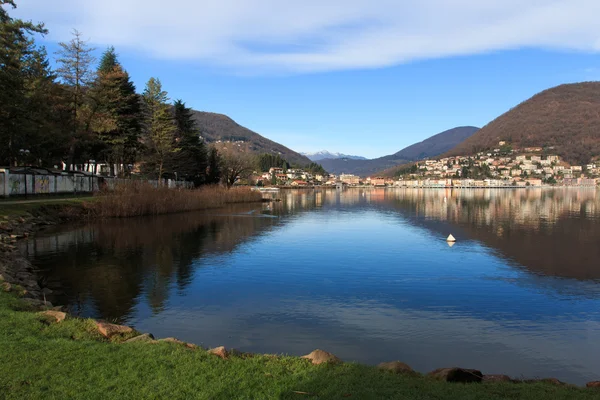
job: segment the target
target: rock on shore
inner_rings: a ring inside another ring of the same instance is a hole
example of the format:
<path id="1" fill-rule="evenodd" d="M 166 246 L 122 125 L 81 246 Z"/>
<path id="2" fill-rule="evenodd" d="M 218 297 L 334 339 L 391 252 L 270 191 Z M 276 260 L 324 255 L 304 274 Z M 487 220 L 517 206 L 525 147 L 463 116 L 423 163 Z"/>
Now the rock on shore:
<path id="1" fill-rule="evenodd" d="M 332 354 L 322 350 L 317 349 L 309 354 L 301 357 L 301 358 L 311 360 L 312 364 L 317 365 L 325 363 L 340 363 L 341 361 L 339 358 Z"/>

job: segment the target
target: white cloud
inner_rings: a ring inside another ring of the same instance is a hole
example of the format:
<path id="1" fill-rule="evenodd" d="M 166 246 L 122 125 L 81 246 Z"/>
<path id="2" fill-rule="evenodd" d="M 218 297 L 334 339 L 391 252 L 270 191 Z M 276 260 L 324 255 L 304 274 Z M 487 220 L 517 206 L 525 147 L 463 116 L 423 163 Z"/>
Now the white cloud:
<path id="1" fill-rule="evenodd" d="M 67 40 L 72 27 L 81 30 L 96 43 L 141 51 L 154 58 L 192 60 L 245 72 L 279 71 L 290 72 L 306 72 L 389 66 L 416 60 L 528 47 L 559 49 L 595 52 L 600 51 L 600 25 L 596 22 L 600 11 L 600 1 L 594 0 L 413 0 L 204 0 L 106 0 L 102 1 L 62 0 L 21 0 L 18 15 L 29 19 L 45 21 L 51 31 L 50 40 Z"/>

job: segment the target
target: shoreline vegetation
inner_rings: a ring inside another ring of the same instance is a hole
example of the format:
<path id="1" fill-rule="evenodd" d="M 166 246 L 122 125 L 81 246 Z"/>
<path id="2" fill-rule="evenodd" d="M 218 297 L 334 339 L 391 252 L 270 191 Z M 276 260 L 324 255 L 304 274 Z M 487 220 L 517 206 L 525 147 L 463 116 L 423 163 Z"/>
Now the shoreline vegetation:
<path id="1" fill-rule="evenodd" d="M 84 207 L 90 211 L 92 216 L 101 218 L 112 217 L 120 218 L 138 216 L 155 215 L 220 208 L 228 204 L 262 202 L 262 194 L 252 190 L 248 187 L 233 187 L 228 189 L 221 186 L 203 186 L 197 189 L 170 189 L 166 187 L 160 187 L 156 188 L 148 184 L 132 182 L 132 183 L 118 185 L 114 191 L 98 195 L 94 200 Z"/>
<path id="2" fill-rule="evenodd" d="M 207 349 L 172 338 L 158 339 L 130 328 L 101 321 L 73 317 L 48 303 L 29 301 L 19 298 L 26 294 L 23 288 L 2 282 L 0 293 L 0 345 L 3 349 L 3 361 L 0 365 L 0 392 L 5 399 L 90 398 L 190 398 L 223 399 L 273 398 L 288 399 L 302 398 L 417 399 L 592 399 L 598 396 L 598 387 L 581 388 L 552 379 L 517 381 L 501 375 L 482 375 L 480 371 L 458 368 L 442 368 L 423 376 L 399 361 L 383 363 L 377 367 L 343 362 L 333 355 L 318 349 L 303 357 L 244 353 L 223 347 Z"/>
<path id="3" fill-rule="evenodd" d="M 229 189 L 219 185 L 204 186 L 194 189 L 155 187 L 147 183 L 132 181 L 117 185 L 113 191 L 97 192 L 92 196 L 88 195 L 81 197 L 64 197 L 56 195 L 38 199 L 37 197 L 0 202 L 0 217 L 33 217 L 50 218 L 56 223 L 77 220 L 105 218 L 121 218 L 156 215 L 222 208 L 229 204 L 244 203 L 258 203 L 263 201 L 262 194 L 247 187 L 233 187 Z"/>

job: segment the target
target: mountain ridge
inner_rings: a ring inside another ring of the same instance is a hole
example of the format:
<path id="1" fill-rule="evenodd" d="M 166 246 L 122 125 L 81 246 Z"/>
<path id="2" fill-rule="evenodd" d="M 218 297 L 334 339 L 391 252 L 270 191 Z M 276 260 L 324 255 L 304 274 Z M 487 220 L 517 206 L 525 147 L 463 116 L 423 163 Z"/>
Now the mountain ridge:
<path id="1" fill-rule="evenodd" d="M 360 156 L 343 154 L 338 152 L 332 153 L 327 150 L 323 150 L 315 152 L 300 152 L 300 154 L 305 156 L 311 160 L 315 162 L 320 161 L 326 159 L 338 159 L 343 158 L 361 160 L 367 160 L 367 158 Z"/>
<path id="2" fill-rule="evenodd" d="M 432 136 L 422 141 L 409 146 L 393 154 L 370 160 L 326 159 L 320 161 L 321 165 L 328 171 L 335 174 L 346 173 L 362 176 L 372 175 L 412 161 L 417 161 L 421 159 L 435 157 L 450 150 L 458 144 L 474 134 L 479 128 L 472 126 L 460 126 L 442 132 Z"/>
<path id="3" fill-rule="evenodd" d="M 273 141 L 239 124 L 230 117 L 224 114 L 194 110 L 191 110 L 193 118 L 197 126 L 204 141 L 208 143 L 229 142 L 233 142 L 243 151 L 248 151 L 255 154 L 278 154 L 290 163 L 305 166 L 311 163 L 310 159 L 279 143 Z"/>

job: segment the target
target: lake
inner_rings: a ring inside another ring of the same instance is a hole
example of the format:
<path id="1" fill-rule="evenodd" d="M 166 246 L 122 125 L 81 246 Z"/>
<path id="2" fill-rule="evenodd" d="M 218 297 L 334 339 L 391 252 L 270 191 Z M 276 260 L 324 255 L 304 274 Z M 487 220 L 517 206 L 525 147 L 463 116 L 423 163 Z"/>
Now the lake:
<path id="1" fill-rule="evenodd" d="M 57 304 L 67 304 L 73 314 L 119 321 L 160 337 L 174 337 L 208 347 L 223 345 L 243 351 L 303 355 L 319 347 L 345 360 L 371 364 L 400 359 L 422 373 L 441 367 L 457 366 L 525 378 L 550 377 L 577 384 L 600 379 L 600 191 L 596 189 L 551 189 L 447 189 L 411 189 L 281 190 L 281 202 L 237 206 L 217 211 L 95 222 L 87 225 L 63 226 L 43 233 L 21 244 L 23 253 L 40 269 L 44 284 L 55 291 L 49 299 Z M 458 240 L 452 247 L 444 240 L 451 232 Z"/>

